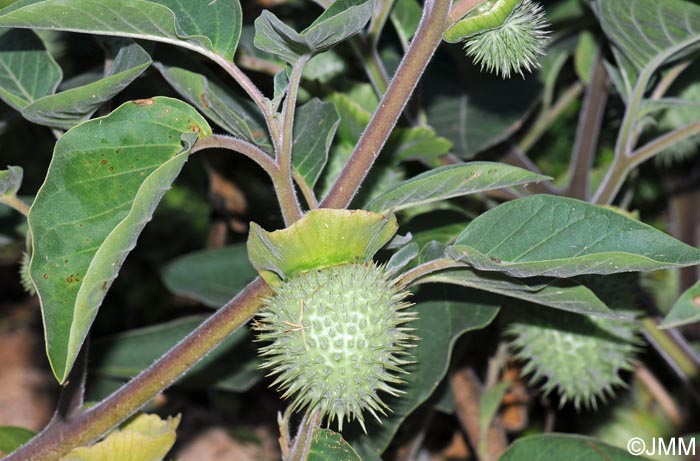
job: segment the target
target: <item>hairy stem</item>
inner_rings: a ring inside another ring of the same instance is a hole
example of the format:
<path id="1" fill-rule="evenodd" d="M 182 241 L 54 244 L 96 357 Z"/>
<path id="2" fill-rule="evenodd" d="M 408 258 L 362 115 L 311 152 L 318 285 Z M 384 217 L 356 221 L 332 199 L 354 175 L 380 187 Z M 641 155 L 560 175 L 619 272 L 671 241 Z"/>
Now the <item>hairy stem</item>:
<path id="1" fill-rule="evenodd" d="M 395 2 L 395 0 L 382 0 L 376 3 L 375 12 L 372 18 L 367 35 L 372 48 L 376 50 L 377 45 L 383 29 L 389 17 Z"/>
<path id="2" fill-rule="evenodd" d="M 238 152 L 248 157 L 260 166 L 270 177 L 274 177 L 277 171 L 277 167 L 273 159 L 265 152 L 255 145 L 247 141 L 227 135 L 214 135 L 198 139 L 192 148 L 191 153 L 195 153 L 202 150 L 212 148 L 220 148 Z"/>
<path id="3" fill-rule="evenodd" d="M 108 397 L 96 405 L 64 422 L 48 426 L 42 433 L 8 456 L 2 461 L 55 461 L 75 447 L 87 445 L 98 438 L 136 412 L 151 399 L 176 380 L 248 320 L 255 313 L 263 299 L 272 292 L 262 280 L 258 278 L 148 368 Z"/>
<path id="4" fill-rule="evenodd" d="M 451 259 L 441 258 L 421 264 L 404 273 L 396 282 L 396 286 L 402 288 L 412 284 L 421 278 L 434 272 L 446 269 L 462 267 L 465 267 L 465 264 Z"/>
<path id="5" fill-rule="evenodd" d="M 449 19 L 450 25 L 460 20 L 466 16 L 472 11 L 478 7 L 487 0 L 457 0 L 452 6 L 449 15 Z"/>
<path id="6" fill-rule="evenodd" d="M 376 94 L 380 97 L 385 93 L 388 85 L 389 79 L 387 72 L 376 49 L 368 44 L 366 39 L 360 36 L 354 36 L 350 41 L 353 50 L 363 64 L 365 71 Z"/>
<path id="7" fill-rule="evenodd" d="M 583 107 L 581 111 L 569 172 L 569 181 L 565 191 L 567 196 L 584 200 L 588 197 L 590 171 L 592 167 L 601 131 L 603 117 L 607 100 L 607 78 L 600 49 L 597 51 L 592 71 L 590 83 L 585 95 Z"/>
<path id="8" fill-rule="evenodd" d="M 560 118 L 563 113 L 573 102 L 579 98 L 583 91 L 584 85 L 580 82 L 576 82 L 567 88 L 552 107 L 541 114 L 536 120 L 527 133 L 518 144 L 519 148 L 524 152 L 529 152 L 549 128 Z"/>
<path id="9" fill-rule="evenodd" d="M 675 144 L 691 137 L 700 135 L 700 122 L 694 122 L 690 124 L 663 135 L 638 149 L 629 156 L 616 157 L 606 175 L 601 185 L 593 198 L 593 202 L 599 204 L 610 204 L 621 187 L 630 171 L 637 166 L 666 149 L 670 148 Z"/>
<path id="10" fill-rule="evenodd" d="M 306 461 L 308 458 L 313 438 L 313 435 L 318 428 L 321 419 L 318 411 L 311 412 L 307 412 L 301 422 L 296 436 L 294 440 L 288 456 L 289 461 Z"/>
<path id="11" fill-rule="evenodd" d="M 441 41 L 451 1 L 447 0 L 426 0 L 424 13 L 415 36 L 379 105 L 342 172 L 320 205 L 327 208 L 344 208 L 348 206 L 371 168 L 390 134 L 427 65 Z"/>
<path id="12" fill-rule="evenodd" d="M 0 195 L 0 203 L 1 203 L 12 208 L 20 213 L 25 216 L 28 216 L 30 208 L 30 206 L 22 200 L 15 195 Z"/>
<path id="13" fill-rule="evenodd" d="M 243 71 L 234 63 L 215 53 L 207 54 L 207 56 L 215 62 L 232 77 L 237 82 L 256 105 L 264 116 L 274 147 L 279 148 L 281 135 L 279 125 L 274 113 L 271 108 L 267 103 L 267 99 L 257 87 Z"/>
<path id="14" fill-rule="evenodd" d="M 300 218 L 303 214 L 296 193 L 292 177 L 293 128 L 298 92 L 301 82 L 303 69 L 309 57 L 305 55 L 298 59 L 292 68 L 287 94 L 283 107 L 283 124 L 280 150 L 277 150 L 278 180 L 280 188 L 277 192 L 282 208 L 285 222 L 288 226 Z"/>
<path id="15" fill-rule="evenodd" d="M 302 194 L 310 210 L 318 208 L 318 201 L 312 187 L 305 180 L 298 171 L 294 170 L 293 169 L 292 174 L 294 181 Z"/>

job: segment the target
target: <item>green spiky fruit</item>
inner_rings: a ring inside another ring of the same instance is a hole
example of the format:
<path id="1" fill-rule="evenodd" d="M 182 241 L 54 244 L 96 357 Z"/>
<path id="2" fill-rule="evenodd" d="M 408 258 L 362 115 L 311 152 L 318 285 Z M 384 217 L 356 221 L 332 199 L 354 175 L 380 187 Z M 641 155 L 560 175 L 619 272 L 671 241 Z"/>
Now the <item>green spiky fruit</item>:
<path id="1" fill-rule="evenodd" d="M 531 384 L 539 383 L 546 394 L 558 389 L 561 407 L 570 400 L 578 410 L 582 406 L 595 408 L 599 399 L 603 400 L 614 394 L 614 387 L 625 385 L 619 373 L 633 368 L 634 358 L 639 349 L 638 328 L 636 321 L 575 314 L 541 307 L 517 306 L 517 312 L 509 323 L 506 332 L 511 338 L 510 344 L 517 358 L 524 363 L 523 373 L 531 376 Z"/>
<path id="2" fill-rule="evenodd" d="M 273 385 L 281 389 L 284 398 L 293 398 L 292 408 L 317 410 L 331 422 L 337 419 L 340 429 L 344 419 L 357 419 L 364 429 L 363 410 L 377 418 L 388 409 L 379 396 L 380 391 L 394 396 L 401 392 L 396 386 L 402 382 L 398 375 L 407 361 L 407 351 L 414 339 L 405 324 L 414 319 L 414 313 L 405 310 L 410 304 L 404 301 L 408 293 L 396 287 L 392 278 L 383 267 L 370 263 L 345 264 L 296 274 L 275 287 L 275 294 L 267 300 L 257 319 L 258 340 L 270 342 L 260 349 L 265 361 L 263 367 L 271 369 L 270 375 L 276 376 Z"/>
<path id="3" fill-rule="evenodd" d="M 530 72 L 539 66 L 538 62 L 539 56 L 544 54 L 549 35 L 548 29 L 548 22 L 541 5 L 531 0 L 523 0 L 503 22 L 499 27 L 489 28 L 480 33 L 466 37 L 464 47 L 466 52 L 481 68 L 493 73 L 499 74 L 504 78 L 509 78 L 514 72 L 523 76 L 525 71 Z"/>

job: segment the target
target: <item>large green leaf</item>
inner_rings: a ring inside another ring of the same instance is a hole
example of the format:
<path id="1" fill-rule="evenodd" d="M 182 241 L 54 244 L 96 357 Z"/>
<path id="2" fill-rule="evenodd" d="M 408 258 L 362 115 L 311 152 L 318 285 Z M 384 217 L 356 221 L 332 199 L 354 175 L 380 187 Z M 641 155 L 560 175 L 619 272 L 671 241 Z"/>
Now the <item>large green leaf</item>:
<path id="1" fill-rule="evenodd" d="M 700 263 L 700 250 L 689 246 L 649 226 L 614 211 L 574 199 L 545 195 L 537 195 L 505 203 L 483 214 L 470 223 L 447 252 L 449 256 L 482 270 L 503 272 L 516 277 L 543 275 L 555 277 L 569 277 L 585 274 L 608 274 L 620 272 L 645 271 L 694 265 Z"/>
<path id="2" fill-rule="evenodd" d="M 197 327 L 206 317 L 199 316 L 178 319 L 173 321 L 122 333 L 109 337 L 96 340 L 91 343 L 91 371 L 101 377 L 123 380 L 130 379 L 149 366 L 158 358 Z M 236 392 L 244 392 L 263 377 L 264 372 L 259 369 L 260 361 L 257 356 L 251 334 L 247 328 L 239 328 L 186 374 L 182 383 L 187 386 L 206 387 L 214 387 L 218 389 Z"/>
<path id="3" fill-rule="evenodd" d="M 663 328 L 669 328 L 700 322 L 700 281 L 694 284 L 693 286 L 686 290 L 676 302 L 660 326 Z"/>
<path id="4" fill-rule="evenodd" d="M 0 455 L 9 454 L 30 440 L 36 433 L 33 431 L 19 427 L 9 426 L 0 426 Z"/>
<path id="5" fill-rule="evenodd" d="M 42 41 L 32 30 L 0 30 L 0 98 L 18 111 L 37 99 L 54 93 L 62 78 L 62 71 L 51 55 L 47 51 Z"/>
<path id="6" fill-rule="evenodd" d="M 319 428 L 314 432 L 307 460 L 310 461 L 362 461 L 360 457 L 350 445 L 345 441 L 341 435 L 328 429 L 323 429 Z"/>
<path id="7" fill-rule="evenodd" d="M 551 433 L 524 437 L 517 439 L 499 459 L 499 461 L 543 461 L 571 459 L 578 461 L 648 461 L 648 458 L 632 455 L 628 451 L 608 445 L 591 438 L 577 435 Z"/>
<path id="8" fill-rule="evenodd" d="M 446 166 L 430 170 L 403 182 L 373 200 L 364 207 L 369 210 L 381 213 L 396 211 L 437 201 L 451 198 L 500 188 L 524 185 L 528 183 L 541 181 L 549 178 L 509 165 L 491 162 L 473 162 L 465 164 Z"/>
<path id="9" fill-rule="evenodd" d="M 207 122 L 186 103 L 168 98 L 156 98 L 126 103 L 106 117 L 83 123 L 65 133 L 57 143 L 45 182 L 39 191 L 29 214 L 33 250 L 30 272 L 37 289 L 42 306 L 48 356 L 55 375 L 62 383 L 69 372 L 109 286 L 117 275 L 120 267 L 165 191 L 169 188 L 187 159 L 190 148 L 198 137 L 212 134 Z"/>
<path id="10" fill-rule="evenodd" d="M 162 272 L 162 277 L 165 284 L 171 292 L 192 298 L 211 307 L 219 307 L 231 299 L 255 277 L 257 273 L 248 260 L 247 250 L 244 244 L 240 244 L 216 249 L 199 251 L 185 255 L 169 263 Z"/>
<path id="11" fill-rule="evenodd" d="M 499 308 L 490 304 L 479 302 L 478 295 L 471 291 L 465 291 L 463 299 L 470 299 L 474 301 L 430 301 L 417 304 L 414 309 L 418 312 L 418 319 L 409 325 L 416 330 L 414 334 L 420 338 L 416 348 L 412 350 L 414 363 L 405 367 L 408 374 L 401 377 L 407 382 L 399 388 L 406 393 L 399 397 L 386 400 L 391 412 L 379 425 L 376 421 L 368 420 L 367 435 L 359 432 L 345 436 L 363 458 L 373 459 L 386 449 L 404 420 L 422 403 L 432 394 L 447 372 L 452 348 L 456 340 L 466 332 L 481 329 L 489 325 L 497 315 Z"/>
<path id="12" fill-rule="evenodd" d="M 372 0 L 337 0 L 320 16 L 308 27 L 300 33 L 284 23 L 272 13 L 266 10 L 255 20 L 255 46 L 259 49 L 277 56 L 292 64 L 296 62 L 303 54 L 309 56 L 320 53 L 360 31 L 370 19 L 372 12 L 373 4 Z"/>
<path id="13" fill-rule="evenodd" d="M 323 102 L 315 98 L 297 109 L 294 123 L 293 166 L 311 188 L 313 188 L 328 160 L 328 153 L 340 119 L 333 103 Z"/>
<path id="14" fill-rule="evenodd" d="M 189 48 L 209 55 L 217 54 L 232 61 L 240 37 L 242 14 L 239 0 L 150 0 L 22 0 L 0 11 L 0 26 L 73 31 L 159 41 Z"/>
<path id="15" fill-rule="evenodd" d="M 183 53 L 179 53 L 166 60 L 156 63 L 155 67 L 175 90 L 214 122 L 230 133 L 257 145 L 267 151 L 271 151 L 272 147 L 263 120 L 259 119 L 257 108 L 252 107 L 250 102 L 229 91 L 224 83 L 219 80 L 215 75 L 204 66 L 199 64 Z"/>
<path id="16" fill-rule="evenodd" d="M 147 52 L 135 42 L 129 40 L 122 43 L 114 59 L 109 73 L 103 78 L 89 84 L 40 98 L 23 108 L 22 115 L 30 121 L 40 124 L 63 129 L 68 129 L 83 121 L 87 120 L 103 103 L 111 99 L 132 82 L 148 68 L 152 62 Z"/>
<path id="17" fill-rule="evenodd" d="M 445 283 L 477 289 L 558 309 L 583 314 L 609 316 L 613 315 L 605 304 L 587 287 L 564 280 L 536 278 L 532 279 L 515 279 L 498 273 L 474 271 L 466 268 L 436 272 L 421 279 L 418 283 Z"/>
<path id="18" fill-rule="evenodd" d="M 651 65 L 655 69 L 671 58 L 681 58 L 697 50 L 700 45 L 700 6 L 689 1 L 679 0 L 614 0 L 597 0 L 593 4 L 605 33 L 632 64 L 639 70 Z"/>
<path id="19" fill-rule="evenodd" d="M 477 76 L 474 81 L 469 78 L 469 84 L 464 86 L 456 86 L 456 80 L 444 81 L 438 80 L 428 81 L 434 94 L 429 100 L 427 106 L 428 121 L 435 129 L 438 134 L 452 141 L 454 153 L 462 158 L 471 158 L 479 152 L 505 139 L 516 131 L 521 125 L 523 119 L 536 102 L 541 92 L 542 86 L 537 77 L 529 77 L 524 80 L 517 79 L 503 80 Z"/>

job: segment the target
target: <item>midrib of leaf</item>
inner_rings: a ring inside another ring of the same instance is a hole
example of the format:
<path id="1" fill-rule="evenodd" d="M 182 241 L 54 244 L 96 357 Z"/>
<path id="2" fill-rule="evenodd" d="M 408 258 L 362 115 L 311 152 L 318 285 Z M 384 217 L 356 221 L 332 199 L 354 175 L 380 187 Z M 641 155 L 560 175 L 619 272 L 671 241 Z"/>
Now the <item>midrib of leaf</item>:
<path id="1" fill-rule="evenodd" d="M 95 21 L 104 24 L 105 29 L 91 32 L 100 35 L 131 38 L 136 39 L 144 39 L 173 45 L 191 50 L 210 58 L 215 59 L 222 56 L 209 49 L 198 44 L 190 42 L 188 39 L 193 39 L 206 41 L 213 46 L 212 42 L 208 37 L 200 35 L 185 35 L 179 36 L 177 32 L 182 32 L 179 26 L 175 13 L 170 9 L 160 4 L 143 0 L 137 2 L 147 4 L 153 8 L 162 10 L 167 15 L 171 17 L 176 38 L 169 38 L 173 33 L 165 30 L 156 22 L 150 21 L 150 17 L 147 17 L 149 24 L 166 36 L 155 35 L 141 32 L 129 32 L 123 31 L 117 32 L 111 29 L 109 25 L 96 18 L 91 16 Z M 122 23 L 129 26 L 133 31 L 139 31 L 136 27 L 121 16 L 118 11 L 115 11 L 100 2 L 94 2 L 114 12 L 115 16 L 119 18 Z M 57 27 L 58 29 L 69 32 L 84 33 L 84 29 L 68 27 Z M 7 14 L 12 14 L 31 8 L 37 4 L 32 4 L 11 11 Z M 68 5 L 65 9 L 71 9 L 75 10 L 79 13 L 85 15 L 85 11 L 77 9 Z M 52 30 L 55 28 L 46 26 L 42 27 L 32 26 L 32 28 Z M 87 3 L 91 0 L 83 0 Z"/>
<path id="2" fill-rule="evenodd" d="M 110 243 L 114 236 L 118 236 L 123 232 L 123 228 L 134 225 L 130 219 L 138 210 L 138 205 L 146 201 L 143 194 L 157 195 L 165 191 L 170 185 L 162 186 L 156 191 L 149 189 L 150 183 L 158 176 L 158 172 L 170 167 L 172 163 L 176 163 L 181 161 L 180 157 L 189 151 L 192 143 L 187 141 L 179 153 L 153 170 L 141 184 L 131 202 L 131 206 L 128 213 L 121 218 L 119 222 L 105 238 L 93 256 L 86 271 L 85 276 L 76 296 L 73 310 L 72 325 L 79 324 L 81 315 L 85 318 L 86 310 L 77 308 L 85 303 L 86 287 L 91 288 L 95 283 L 91 280 L 99 271 L 95 270 L 95 265 L 101 263 L 107 259 L 107 255 L 118 255 L 117 264 L 120 265 L 124 255 L 128 254 L 132 249 L 128 248 L 123 248 L 116 252 L 112 252 Z M 71 328 L 68 344 L 69 351 L 80 347 L 85 338 L 81 338 L 81 332 L 74 328 Z M 146 218 L 152 214 L 152 210 L 146 214 Z M 87 312 L 89 317 L 93 312 Z M 165 124 L 159 124 L 167 127 Z"/>
<path id="3" fill-rule="evenodd" d="M 12 69 L 8 67 L 4 60 L 0 60 L 0 63 L 10 76 L 12 81 L 14 82 L 28 101 L 31 101 L 32 99 L 31 95 L 27 92 L 25 88 L 17 78 L 14 72 L 12 72 Z"/>

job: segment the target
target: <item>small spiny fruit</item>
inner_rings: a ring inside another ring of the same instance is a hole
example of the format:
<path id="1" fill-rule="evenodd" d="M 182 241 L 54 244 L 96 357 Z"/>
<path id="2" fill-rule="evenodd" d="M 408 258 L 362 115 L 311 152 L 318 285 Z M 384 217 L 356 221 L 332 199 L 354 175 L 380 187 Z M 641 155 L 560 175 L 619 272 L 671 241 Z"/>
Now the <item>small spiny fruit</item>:
<path id="1" fill-rule="evenodd" d="M 398 288 L 383 266 L 377 266 L 371 260 L 366 262 L 348 263 L 297 273 L 274 287 L 275 294 L 267 299 L 255 323 L 259 340 L 269 342 L 260 351 L 265 360 L 263 367 L 271 370 L 270 375 L 277 376 L 272 385 L 282 390 L 284 399 L 293 397 L 292 408 L 296 410 L 307 408 L 329 418 L 329 423 L 337 419 L 340 430 L 344 419 L 355 419 L 364 427 L 363 410 L 378 419 L 378 414 L 386 414 L 387 406 L 382 402 L 379 391 L 395 396 L 402 392 L 395 386 L 403 381 L 397 375 L 403 372 L 402 366 L 409 363 L 408 350 L 415 339 L 406 324 L 415 318 L 414 313 L 404 310 L 411 305 L 405 301 L 408 292 Z"/>
<path id="2" fill-rule="evenodd" d="M 450 27 L 444 35 L 445 40 L 449 42 L 464 41 L 465 52 L 482 68 L 508 79 L 514 72 L 524 76 L 524 70 L 530 72 L 539 66 L 538 57 L 544 54 L 549 34 L 547 29 L 549 25 L 541 5 L 531 0 L 487 0 L 484 4 Z"/>
<path id="3" fill-rule="evenodd" d="M 614 387 L 624 385 L 620 372 L 633 369 L 635 357 L 640 348 L 638 323 L 633 317 L 634 302 L 628 294 L 632 292 L 631 285 L 626 283 L 628 273 L 617 276 L 595 277 L 596 293 L 609 307 L 618 307 L 617 311 L 626 317 L 611 318 L 578 314 L 535 306 L 518 306 L 510 311 L 506 334 L 511 337 L 510 344 L 516 357 L 524 363 L 523 373 L 531 376 L 531 384 L 540 383 L 546 395 L 556 389 L 560 396 L 560 406 L 571 400 L 577 409 L 583 406 L 596 408 L 598 399 L 604 400 L 614 394 Z"/>

